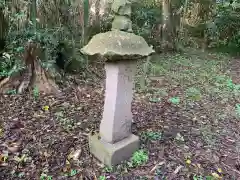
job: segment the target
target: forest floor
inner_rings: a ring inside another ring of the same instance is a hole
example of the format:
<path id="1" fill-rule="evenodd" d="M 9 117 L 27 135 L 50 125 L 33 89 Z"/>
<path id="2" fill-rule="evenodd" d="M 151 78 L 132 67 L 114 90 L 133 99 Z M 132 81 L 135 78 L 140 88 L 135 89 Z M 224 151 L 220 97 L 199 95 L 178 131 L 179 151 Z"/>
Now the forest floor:
<path id="1" fill-rule="evenodd" d="M 64 89 L 62 94 L 57 96 L 46 96 L 37 94 L 29 95 L 1 95 L 0 101 L 0 179 L 37 179 L 102 179 L 142 179 L 177 180 L 192 179 L 196 180 L 209 179 L 218 179 L 231 180 L 240 178 L 240 120 L 240 80 L 239 76 L 240 68 L 240 61 L 225 55 L 210 53 L 202 53 L 192 51 L 185 54 L 165 55 L 157 55 L 150 61 L 147 85 L 146 90 L 136 90 L 132 107 L 135 124 L 133 132 L 141 137 L 141 149 L 145 150 L 148 161 L 142 164 L 143 157 L 132 159 L 116 167 L 106 167 L 99 162 L 89 153 L 87 134 L 98 129 L 102 114 L 104 91 L 103 83 L 82 83 Z M 134 166 L 133 161 L 137 161 L 140 165 Z"/>

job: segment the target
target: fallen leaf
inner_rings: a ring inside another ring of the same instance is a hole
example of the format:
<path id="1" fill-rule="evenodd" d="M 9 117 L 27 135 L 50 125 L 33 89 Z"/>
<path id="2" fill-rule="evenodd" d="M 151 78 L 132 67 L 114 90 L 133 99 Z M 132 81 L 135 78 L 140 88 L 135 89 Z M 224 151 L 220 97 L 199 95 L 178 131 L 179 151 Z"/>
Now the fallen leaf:
<path id="1" fill-rule="evenodd" d="M 27 157 L 24 153 L 21 157 L 15 156 L 14 159 L 16 161 L 19 163 L 25 162 L 27 159 Z"/>
<path id="2" fill-rule="evenodd" d="M 220 173 L 222 173 L 222 169 L 220 168 L 219 168 L 216 170 Z"/>
<path id="3" fill-rule="evenodd" d="M 70 163 L 67 159 L 66 161 L 66 165 L 70 165 Z"/>
<path id="4" fill-rule="evenodd" d="M 218 174 L 214 172 L 213 174 L 212 172 L 212 176 L 217 179 L 221 179 L 221 178 Z"/>
<path id="5" fill-rule="evenodd" d="M 191 164 L 191 160 L 189 159 L 187 159 L 186 162 L 186 164 L 190 165 Z"/>
<path id="6" fill-rule="evenodd" d="M 177 167 L 173 173 L 176 174 L 184 167 L 181 165 Z"/>
<path id="7" fill-rule="evenodd" d="M 7 163 L 6 162 L 8 158 L 8 155 L 6 154 L 0 154 L 0 165 L 3 166 L 7 166 Z"/>
<path id="8" fill-rule="evenodd" d="M 12 143 L 11 146 L 7 146 L 8 150 L 13 153 L 15 153 L 19 150 L 21 142 L 15 142 L 17 143 Z"/>
<path id="9" fill-rule="evenodd" d="M 149 101 L 155 103 L 162 101 L 161 100 L 161 98 L 149 98 Z"/>
<path id="10" fill-rule="evenodd" d="M 183 136 L 179 133 L 177 133 L 176 138 L 176 140 L 184 142 L 184 140 Z"/>
<path id="11" fill-rule="evenodd" d="M 82 150 L 80 149 L 77 150 L 72 152 L 68 155 L 68 160 L 73 159 L 75 161 L 77 161 L 79 158 L 81 154 Z"/>
<path id="12" fill-rule="evenodd" d="M 72 159 L 76 161 L 77 160 L 78 160 L 81 154 L 82 151 L 83 150 L 79 149 L 73 153 L 72 158 Z"/>
<path id="13" fill-rule="evenodd" d="M 196 167 L 200 169 L 201 169 L 201 164 L 197 163 L 199 164 L 196 164 Z"/>
<path id="14" fill-rule="evenodd" d="M 3 130 L 4 129 L 0 128 L 0 136 L 4 135 L 3 134 Z"/>
<path id="15" fill-rule="evenodd" d="M 8 53 L 4 52 L 3 54 L 3 58 L 4 57 L 10 60 L 11 58 L 11 57 Z"/>
<path id="16" fill-rule="evenodd" d="M 49 111 L 49 106 L 45 105 L 47 106 L 43 106 L 43 110 L 45 111 Z"/>
<path id="17" fill-rule="evenodd" d="M 50 157 L 52 155 L 50 154 L 49 153 L 45 151 L 43 154 L 46 158 Z"/>

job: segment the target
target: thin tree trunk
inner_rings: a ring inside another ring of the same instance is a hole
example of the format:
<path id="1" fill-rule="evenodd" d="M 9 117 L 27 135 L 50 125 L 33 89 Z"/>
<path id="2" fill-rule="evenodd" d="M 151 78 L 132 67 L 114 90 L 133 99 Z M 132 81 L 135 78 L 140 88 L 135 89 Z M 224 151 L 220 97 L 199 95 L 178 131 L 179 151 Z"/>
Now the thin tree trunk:
<path id="1" fill-rule="evenodd" d="M 88 26 L 89 16 L 89 4 L 90 6 L 89 0 L 84 0 L 84 13 L 83 20 L 82 35 L 82 44 L 85 45 L 87 41 L 88 36 L 87 33 Z"/>
<path id="2" fill-rule="evenodd" d="M 168 40 L 168 32 L 171 25 L 170 12 L 170 0 L 162 0 L 162 11 L 163 15 L 162 13 L 163 21 L 163 40 L 166 41 Z"/>
<path id="3" fill-rule="evenodd" d="M 37 16 L 36 18 L 37 14 L 37 7 L 36 0 L 31 0 L 30 16 L 31 21 L 33 24 L 33 31 L 36 32 L 37 26 L 37 20 L 36 22 Z"/>
<path id="4" fill-rule="evenodd" d="M 175 36 L 173 31 L 172 20 L 171 4 L 171 0 L 162 0 L 162 14 L 163 22 L 162 31 L 162 35 L 163 49 L 169 49 L 174 50 L 175 48 L 175 42 L 174 44 L 175 38 L 174 38 Z"/>
<path id="5" fill-rule="evenodd" d="M 183 19 L 185 16 L 186 18 L 187 9 L 189 1 L 190 0 L 185 0 L 184 4 L 183 13 L 183 17 L 182 15 L 183 18 L 181 18 L 180 25 L 180 30 L 182 33 L 184 25 L 183 21 L 184 23 Z"/>
<path id="6" fill-rule="evenodd" d="M 101 6 L 100 1 L 102 0 L 96 0 L 95 6 L 95 10 L 96 14 L 95 12 L 96 22 L 95 20 L 96 26 L 98 31 L 100 32 L 100 10 Z"/>
<path id="7" fill-rule="evenodd" d="M 3 7 L 0 7 L 0 52 L 3 50 L 6 44 L 6 38 L 8 30 L 8 23 L 4 15 L 3 11 Z"/>
<path id="8" fill-rule="evenodd" d="M 146 86 L 147 74 L 150 63 L 151 56 L 148 56 L 146 62 L 144 62 L 143 67 L 143 73 L 140 78 L 140 86 L 141 90 L 145 90 L 147 85 Z"/>

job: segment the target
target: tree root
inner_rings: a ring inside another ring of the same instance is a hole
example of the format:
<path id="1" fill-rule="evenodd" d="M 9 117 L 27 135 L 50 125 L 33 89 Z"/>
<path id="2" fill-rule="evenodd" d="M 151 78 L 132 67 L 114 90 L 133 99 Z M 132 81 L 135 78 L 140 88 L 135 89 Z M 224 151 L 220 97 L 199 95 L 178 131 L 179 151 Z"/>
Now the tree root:
<path id="1" fill-rule="evenodd" d="M 13 76 L 4 78 L 0 83 L 0 93 L 5 93 L 10 90 L 16 90 L 17 93 L 22 93 L 24 92 L 33 90 L 33 88 L 37 88 L 40 93 L 49 94 L 55 94 L 59 92 L 60 92 L 57 86 L 53 80 L 51 78 L 48 72 L 41 67 L 40 60 L 38 57 L 40 50 L 40 46 L 36 43 L 32 42 L 28 42 L 25 48 L 24 58 L 26 68 L 25 68 L 23 72 L 16 74 Z"/>

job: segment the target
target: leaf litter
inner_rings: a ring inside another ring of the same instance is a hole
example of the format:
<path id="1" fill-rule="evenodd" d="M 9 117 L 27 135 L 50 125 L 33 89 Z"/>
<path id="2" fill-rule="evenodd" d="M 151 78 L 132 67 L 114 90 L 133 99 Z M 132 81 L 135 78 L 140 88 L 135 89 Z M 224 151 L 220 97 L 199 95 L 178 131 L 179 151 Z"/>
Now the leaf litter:
<path id="1" fill-rule="evenodd" d="M 184 91 L 179 87 L 168 85 L 171 91 L 167 92 L 168 96 L 158 101 L 152 101 L 142 93 L 136 93 L 132 105 L 134 124 L 133 132 L 140 136 L 146 131 L 162 132 L 161 137 L 153 140 L 144 137 L 141 142 L 141 147 L 148 150 L 148 161 L 143 165 L 132 168 L 124 164 L 118 166 L 110 172 L 104 173 L 104 166 L 89 153 L 87 135 L 92 132 L 98 131 L 103 109 L 104 97 L 103 84 L 96 86 L 84 84 L 77 87 L 65 88 L 61 96 L 41 95 L 36 99 L 27 95 L 5 95 L 0 97 L 0 130 L 0 179 L 39 179 L 43 176 L 55 179 L 96 179 L 103 176 L 113 179 L 139 179 L 139 177 L 145 177 L 149 179 L 194 179 L 193 177 L 202 177 L 213 176 L 217 178 L 230 179 L 240 177 L 239 158 L 240 140 L 238 119 L 234 114 L 224 110 L 228 107 L 234 109 L 236 102 L 232 101 L 225 102 L 225 104 L 219 103 L 219 100 L 207 96 L 199 100 L 188 103 L 180 103 L 178 99 L 184 99 Z M 170 101 L 177 103 L 169 103 L 169 97 L 176 97 Z"/>

